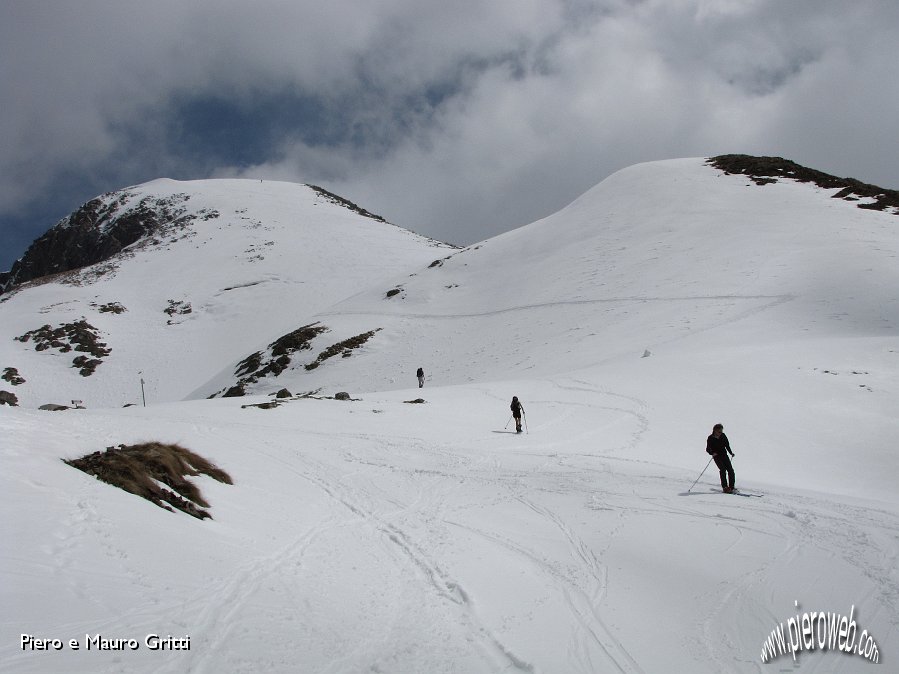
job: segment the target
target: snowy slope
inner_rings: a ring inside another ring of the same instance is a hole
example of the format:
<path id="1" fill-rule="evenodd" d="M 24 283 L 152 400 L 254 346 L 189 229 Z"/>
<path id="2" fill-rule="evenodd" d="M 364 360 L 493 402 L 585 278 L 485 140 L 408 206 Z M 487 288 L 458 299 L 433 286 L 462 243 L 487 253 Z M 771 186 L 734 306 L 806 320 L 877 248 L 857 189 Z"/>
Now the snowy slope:
<path id="1" fill-rule="evenodd" d="M 816 336 L 893 336 L 899 322 L 897 217 L 891 214 L 859 210 L 811 185 L 785 181 L 761 187 L 740 176 L 724 176 L 698 159 L 641 164 L 617 173 L 555 215 L 458 252 L 438 264 L 356 296 L 317 316 L 333 324 L 347 322 L 347 333 L 382 327 L 390 334 L 403 335 L 401 348 L 371 349 L 368 364 L 353 359 L 344 376 L 328 374 L 357 387 L 404 385 L 420 360 L 439 382 L 457 383 L 477 379 L 560 372 L 658 348 L 762 312 L 772 340 Z M 403 290 L 388 300 L 384 294 L 394 286 Z"/>
<path id="2" fill-rule="evenodd" d="M 280 327 L 284 331 L 317 320 L 329 327 L 279 375 L 248 385 L 254 396 L 53 413 L 0 406 L 0 491 L 4 512 L 0 561 L 0 672 L 745 672 L 772 671 L 857 672 L 868 666 L 861 656 L 831 651 L 782 656 L 766 667 L 759 656 L 770 631 L 805 610 L 850 614 L 876 643 L 887 670 L 898 660 L 899 458 L 890 448 L 898 427 L 897 217 L 857 209 L 817 188 L 785 181 L 762 187 L 706 167 L 701 159 L 639 165 L 613 176 L 554 216 L 456 253 L 440 250 Z M 235 479 L 232 486 L 197 477 L 215 519 L 204 521 L 167 511 L 91 478 L 61 462 L 113 445 L 147 440 L 180 443 L 215 462 Z M 719 420 L 734 443 L 737 484 L 762 498 L 721 495 L 714 466 L 689 490 L 706 462 L 705 437 Z M 253 338 L 229 366 L 196 391 L 198 398 L 234 382 L 234 365 L 282 333 Z M 273 409 L 254 407 L 283 385 L 294 391 L 351 392 L 355 401 L 292 397 Z M 367 343 L 310 371 L 303 366 L 341 339 L 381 328 Z M 85 652 L 85 637 L 139 640 L 135 651 Z M 148 633 L 190 639 L 190 651 L 150 651 L 143 642 Z M 508 433 L 509 401 L 514 393 L 525 404 L 527 434 Z M 20 648 L 21 634 L 67 642 L 58 652 Z M 424 390 L 413 386 L 419 364 L 430 374 Z"/>
<path id="3" fill-rule="evenodd" d="M 850 613 L 875 639 L 886 667 L 896 660 L 899 505 L 754 484 L 767 492 L 763 498 L 741 498 L 712 492 L 711 476 L 686 493 L 696 474 L 644 459 L 645 426 L 654 426 L 654 416 L 611 393 L 585 396 L 569 387 L 519 382 L 514 390 L 531 402 L 528 435 L 502 434 L 507 386 L 483 384 L 425 390 L 427 405 L 405 404 L 419 389 L 365 395 L 363 401 L 295 400 L 273 410 L 239 407 L 247 398 L 53 414 L 2 408 L 4 540 L 13 542 L 2 556 L 0 672 L 604 672 L 763 672 L 759 653 L 769 632 L 801 610 Z M 211 504 L 212 522 L 168 512 L 84 475 L 59 461 L 109 444 L 150 439 L 179 442 L 212 459 L 234 477 L 234 486 L 197 479 Z M 138 639 L 138 651 L 32 651 L 19 648 L 21 633 L 47 639 Z M 828 652 L 801 655 L 795 670 L 789 655 L 774 662 L 775 671 L 856 672 L 866 665 L 860 657 Z M 150 634 L 190 639 L 190 651 L 148 651 L 143 640 Z"/>
<path id="4" fill-rule="evenodd" d="M 722 174 L 699 158 L 639 164 L 614 175 L 553 216 L 457 252 L 445 259 L 346 300 L 314 317 L 332 330 L 316 339 L 305 361 L 300 359 L 278 377 L 264 378 L 246 390 L 268 394 L 285 385 L 291 390 L 365 391 L 409 387 L 419 365 L 429 374 L 429 385 L 571 376 L 585 392 L 608 391 L 636 400 L 665 422 L 653 424 L 640 451 L 648 458 L 686 467 L 696 465 L 697 432 L 720 420 L 734 430 L 733 442 L 750 448 L 756 458 L 746 466 L 745 476 L 849 494 L 868 492 L 882 499 L 894 493 L 894 472 L 855 470 L 858 461 L 894 465 L 890 440 L 899 426 L 897 371 L 899 367 L 899 217 L 861 209 L 813 185 L 787 180 L 761 187 L 742 176 Z M 333 358 L 311 372 L 303 366 L 334 341 L 380 328 L 379 333 L 349 359 Z M 234 365 L 193 394 L 199 398 L 224 389 L 234 380 Z M 388 299 L 385 292 L 397 286 L 402 291 Z"/>
<path id="5" fill-rule="evenodd" d="M 4 334 L 0 344 L 0 367 L 15 367 L 26 382 L 12 389 L 23 406 L 34 407 L 47 402 L 67 404 L 78 398 L 88 407 L 114 406 L 141 401 L 140 374 L 150 401 L 179 400 L 258 343 L 272 340 L 302 324 L 297 321 L 383 278 L 392 276 L 449 248 L 400 228 L 359 214 L 303 185 L 245 180 L 178 181 L 159 180 L 105 196 L 125 214 L 147 200 L 165 204 L 187 222 L 135 244 L 113 259 L 44 283 L 34 283 L 3 297 L 0 306 Z M 36 352 L 34 339 L 24 343 L 12 339 L 47 324 L 54 328 L 83 318 L 99 332 L 99 339 L 112 351 L 90 376 L 82 376 L 71 360 L 79 354 L 52 349 Z M 126 309 L 122 314 L 101 310 L 114 302 Z"/>

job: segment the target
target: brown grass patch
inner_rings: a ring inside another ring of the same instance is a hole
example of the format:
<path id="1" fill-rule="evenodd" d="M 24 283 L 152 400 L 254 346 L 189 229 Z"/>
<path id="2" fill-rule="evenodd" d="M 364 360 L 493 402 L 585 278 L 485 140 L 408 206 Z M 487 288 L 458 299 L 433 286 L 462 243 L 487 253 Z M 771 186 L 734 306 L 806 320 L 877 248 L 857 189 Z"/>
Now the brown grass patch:
<path id="1" fill-rule="evenodd" d="M 225 484 L 234 484 L 229 475 L 204 458 L 176 444 L 150 442 L 129 446 L 123 445 L 107 448 L 105 452 L 95 452 L 75 460 L 63 460 L 68 464 L 130 493 L 140 496 L 169 511 L 175 508 L 200 519 L 212 517 L 205 509 L 211 506 L 203 497 L 200 490 L 186 478 L 203 474 Z M 167 485 L 168 490 L 159 484 Z"/>

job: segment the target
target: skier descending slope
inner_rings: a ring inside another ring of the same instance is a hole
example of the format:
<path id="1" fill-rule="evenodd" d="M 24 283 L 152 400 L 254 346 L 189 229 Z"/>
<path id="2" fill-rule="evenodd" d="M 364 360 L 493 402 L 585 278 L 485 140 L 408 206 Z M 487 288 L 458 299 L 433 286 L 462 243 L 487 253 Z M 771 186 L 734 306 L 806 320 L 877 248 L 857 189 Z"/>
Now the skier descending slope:
<path id="1" fill-rule="evenodd" d="M 522 419 L 523 407 L 516 396 L 513 397 L 510 407 L 516 423 L 516 433 L 522 433 Z"/>
<path id="2" fill-rule="evenodd" d="M 707 453 L 711 455 L 719 469 L 720 479 L 722 490 L 726 493 L 734 493 L 735 474 L 728 453 L 732 456 L 734 456 L 727 437 L 723 431 L 723 425 L 719 423 L 714 425 L 712 434 L 707 439 Z"/>

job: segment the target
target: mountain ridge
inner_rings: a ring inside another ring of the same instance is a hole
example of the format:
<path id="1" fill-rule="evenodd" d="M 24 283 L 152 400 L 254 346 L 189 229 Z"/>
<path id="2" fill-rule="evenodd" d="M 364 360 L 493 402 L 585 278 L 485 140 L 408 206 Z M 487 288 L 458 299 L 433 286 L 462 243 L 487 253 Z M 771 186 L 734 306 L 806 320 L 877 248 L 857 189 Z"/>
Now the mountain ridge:
<path id="1" fill-rule="evenodd" d="M 93 198 L 58 222 L 33 242 L 20 259 L 14 263 L 9 271 L 0 272 L 0 295 L 23 283 L 55 274 L 63 273 L 107 261 L 125 249 L 165 230 L 176 230 L 197 219 L 211 219 L 219 216 L 215 209 L 203 209 L 192 213 L 185 207 L 190 198 L 191 185 L 209 181 L 177 181 L 163 178 L 139 185 L 121 189 Z M 372 213 L 350 201 L 317 185 L 302 185 L 330 202 L 378 222 L 389 224 L 383 217 Z M 144 196 L 135 202 L 135 197 L 149 186 L 165 184 L 181 184 L 186 191 L 173 193 L 166 197 Z"/>
<path id="2" fill-rule="evenodd" d="M 171 671 L 618 672 L 755 672 L 770 658 L 820 671 L 860 670 L 865 659 L 899 661 L 897 569 L 899 554 L 899 456 L 893 448 L 899 415 L 899 237 L 895 216 L 831 197 L 843 189 L 783 178 L 764 184 L 693 158 L 636 165 L 617 172 L 551 216 L 459 251 L 374 221 L 307 190 L 274 184 L 204 185 L 187 207 L 218 209 L 219 217 L 194 221 L 156 243 L 128 248 L 111 261 L 24 286 L 0 299 L 0 396 L 18 391 L 20 407 L 0 406 L 2 535 L 11 551 L 0 560 L 0 598 L 10 609 L 0 647 L 0 670 L 22 672 Z M 773 642 L 810 613 L 858 623 L 855 653 Z M 734 498 L 723 491 L 705 439 L 718 422 L 729 436 L 738 488 L 764 498 Z M 117 471 L 122 489 L 96 478 L 118 462 L 167 456 L 167 471 Z M 151 500 L 186 475 L 188 502 L 168 513 Z M 523 404 L 523 433 L 510 431 L 512 395 Z M 49 399 L 79 407 L 55 415 L 33 408 Z M 205 399 L 240 384 L 243 396 Z M 206 462 L 229 479 L 196 474 Z M 163 634 L 172 648 L 155 650 Z"/>
<path id="3" fill-rule="evenodd" d="M 787 178 L 760 187 L 694 158 L 642 164 L 619 171 L 555 214 L 442 257 L 391 286 L 371 288 L 303 322 L 322 321 L 334 332 L 327 339 L 345 338 L 381 327 L 378 340 L 339 374 L 308 373 L 299 363 L 278 373 L 274 381 L 259 380 L 256 392 L 283 387 L 306 389 L 329 385 L 350 390 L 401 386 L 397 374 L 412 367 L 405 354 L 415 353 L 442 382 L 456 384 L 524 371 L 553 373 L 584 364 L 577 354 L 592 341 L 603 341 L 607 358 L 621 357 L 711 329 L 718 323 L 765 311 L 794 331 L 820 330 L 819 303 L 839 305 L 841 330 L 853 323 L 861 334 L 899 326 L 899 306 L 890 286 L 899 280 L 890 262 L 896 243 L 890 214 L 855 209 L 853 202 L 823 198 L 842 187 L 823 188 Z M 553 328 L 530 325 L 528 312 L 553 311 L 558 317 Z M 515 341 L 532 347 L 523 359 L 505 357 L 510 347 L 502 342 L 511 332 Z M 209 389 L 200 388 L 194 395 L 209 395 L 235 385 L 223 373 Z M 644 343 L 634 344 L 624 335 L 637 329 Z M 405 349 L 377 347 L 386 342 L 405 344 Z M 679 311 L 691 312 L 689 320 L 678 318 Z M 454 353 L 452 367 L 440 363 Z M 658 320 L 645 322 L 657 310 Z"/>
<path id="4" fill-rule="evenodd" d="M 445 383 L 461 383 L 523 372 L 550 373 L 581 367 L 592 342 L 603 341 L 605 361 L 701 334 L 718 323 L 762 312 L 790 330 L 819 330 L 818 302 L 834 306 L 842 329 L 879 334 L 899 324 L 888 257 L 895 245 L 891 215 L 829 198 L 846 189 L 842 184 L 798 181 L 786 159 L 733 156 L 649 162 L 618 171 L 552 216 L 459 250 L 418 236 L 320 188 L 262 181 L 200 181 L 204 189 L 189 197 L 182 182 L 162 180 L 133 188 L 108 202 L 104 213 L 143 214 L 150 196 L 170 215 L 160 228 L 101 263 L 32 281 L 0 298 L 0 309 L 26 290 L 42 300 L 25 312 L 9 337 L 22 345 L 3 355 L 2 367 L 12 367 L 31 389 L 30 369 L 51 366 L 57 377 L 41 376 L 48 383 L 68 382 L 68 397 L 109 405 L 110 393 L 82 392 L 107 376 L 122 351 L 157 339 L 160 360 L 182 362 L 180 379 L 192 370 L 191 358 L 204 361 L 203 372 L 174 387 L 171 365 L 161 367 L 151 399 L 297 390 L 401 388 L 404 372 L 423 364 Z M 50 355 L 83 348 L 69 334 L 113 352 L 70 364 L 90 382 L 61 375 L 58 360 L 42 357 L 38 366 L 32 348 Z M 277 354 L 277 344 L 310 323 L 324 326 L 301 350 Z M 143 372 L 158 365 L 133 353 L 121 367 Z M 344 350 L 346 358 L 316 360 L 369 333 L 363 347 Z M 531 325 L 528 313 L 553 313 L 551 325 Z M 335 218 L 353 224 L 344 234 L 328 225 Z M 44 342 L 27 341 L 43 325 Z M 512 358 L 507 340 L 524 347 Z M 396 245 L 404 246 L 411 257 L 398 258 Z M 627 338 L 628 331 L 640 334 L 641 345 Z M 764 181 L 745 183 L 754 170 Z M 124 389 L 124 375 L 120 373 L 113 388 Z M 111 218 L 92 220 L 97 231 Z M 371 260 L 369 246 L 381 251 Z"/>
<path id="5" fill-rule="evenodd" d="M 150 400 L 181 398 L 222 367 L 219 358 L 230 359 L 301 325 L 296 317 L 321 309 L 374 281 L 427 262 L 452 247 L 400 228 L 323 189 L 283 182 L 234 180 L 181 182 L 161 179 L 114 194 L 71 221 L 65 220 L 53 230 L 59 242 L 69 230 L 87 230 L 114 254 L 100 262 L 24 282 L 0 297 L 4 328 L 0 360 L 26 380 L 14 388 L 22 404 L 37 406 L 51 396 L 57 400 L 82 399 L 90 406 L 134 402 L 134 381 L 148 380 Z M 70 335 L 86 334 L 109 351 L 89 367 L 71 362 L 81 347 Z M 125 247 L 114 226 L 122 216 L 130 223 L 140 219 L 137 239 Z"/>

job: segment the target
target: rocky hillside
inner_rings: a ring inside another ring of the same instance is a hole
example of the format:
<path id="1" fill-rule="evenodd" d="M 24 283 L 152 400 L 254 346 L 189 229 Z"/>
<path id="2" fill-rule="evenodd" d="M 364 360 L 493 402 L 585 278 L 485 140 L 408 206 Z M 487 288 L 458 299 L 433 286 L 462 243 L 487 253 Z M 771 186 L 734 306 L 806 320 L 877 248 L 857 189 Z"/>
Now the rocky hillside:
<path id="1" fill-rule="evenodd" d="M 81 400 L 88 406 L 118 405 L 142 401 L 141 379 L 149 401 L 182 399 L 225 365 L 306 324 L 305 317 L 378 282 L 391 283 L 395 277 L 447 253 L 452 248 L 403 229 L 322 188 L 287 183 L 237 180 L 183 182 L 160 180 L 95 198 L 38 239 L 7 277 L 8 290 L 0 298 L 0 366 L 17 374 L 5 391 L 24 407 Z"/>
<path id="2" fill-rule="evenodd" d="M 220 213 L 213 208 L 190 209 L 188 204 L 192 194 L 185 192 L 168 195 L 144 195 L 139 187 L 109 193 L 91 200 L 62 220 L 35 241 L 9 271 L 0 273 L 0 294 L 28 281 L 101 263 L 120 253 L 137 242 L 158 242 L 166 237 L 172 237 L 195 221 L 218 218 Z M 335 194 L 316 186 L 309 186 L 316 194 L 332 203 L 379 222 L 386 223 L 384 219 Z"/>

